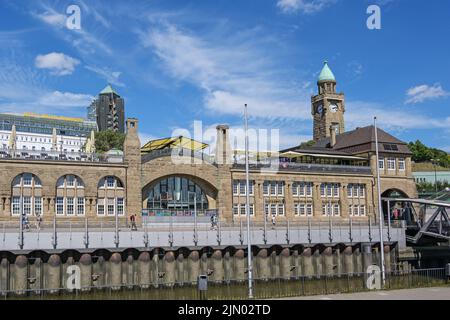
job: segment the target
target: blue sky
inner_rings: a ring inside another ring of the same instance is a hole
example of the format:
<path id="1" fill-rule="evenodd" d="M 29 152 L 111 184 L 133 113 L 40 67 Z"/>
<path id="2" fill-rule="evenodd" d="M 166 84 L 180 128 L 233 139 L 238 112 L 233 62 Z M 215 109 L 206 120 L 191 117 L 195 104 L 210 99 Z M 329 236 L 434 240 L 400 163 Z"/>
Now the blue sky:
<path id="1" fill-rule="evenodd" d="M 374 115 L 378 116 L 380 126 L 406 142 L 419 139 L 429 145 L 450 151 L 450 76 L 450 43 L 447 38 L 450 28 L 450 2 L 442 0 L 423 1 L 415 0 L 251 0 L 133 1 L 16 1 L 0 0 L 0 112 L 21 112 L 28 111 L 84 117 L 88 102 L 109 82 L 126 99 L 126 116 L 139 118 L 142 143 L 151 138 L 170 136 L 177 127 L 192 130 L 193 120 L 201 120 L 205 131 L 223 122 L 235 127 L 242 127 L 243 103 L 249 103 L 250 126 L 254 128 L 280 129 L 281 147 L 289 147 L 312 138 L 312 121 L 310 110 L 310 95 L 316 92 L 316 80 L 324 60 L 328 60 L 338 82 L 338 90 L 346 94 L 346 130 L 371 124 Z M 65 27 L 67 6 L 77 4 L 81 10 L 81 30 L 70 30 Z M 381 30 L 370 30 L 366 27 L 367 7 L 375 3 L 381 7 Z"/>

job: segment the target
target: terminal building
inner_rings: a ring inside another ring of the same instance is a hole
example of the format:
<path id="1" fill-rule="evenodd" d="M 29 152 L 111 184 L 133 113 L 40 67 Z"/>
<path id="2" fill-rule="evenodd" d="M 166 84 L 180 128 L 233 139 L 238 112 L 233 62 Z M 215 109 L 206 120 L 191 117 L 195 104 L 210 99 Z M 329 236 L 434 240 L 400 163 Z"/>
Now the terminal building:
<path id="1" fill-rule="evenodd" d="M 215 154 L 206 154 L 203 143 L 180 137 L 175 137 L 150 141 L 141 148 L 138 132 L 138 119 L 129 118 L 126 122 L 126 136 L 123 152 L 123 160 L 118 162 L 46 160 L 32 160 L 0 158 L 0 221 L 17 220 L 21 213 L 29 215 L 41 214 L 44 221 L 52 218 L 81 221 L 87 216 L 90 222 L 97 221 L 114 220 L 116 216 L 124 220 L 131 214 L 136 214 L 138 222 L 144 216 L 147 222 L 165 215 L 190 216 L 195 212 L 200 216 L 218 215 L 221 221 L 236 222 L 246 218 L 246 197 L 248 192 L 250 199 L 249 214 L 254 221 L 262 221 L 272 215 L 282 219 L 307 223 L 308 219 L 318 220 L 359 218 L 366 222 L 368 216 L 375 217 L 378 212 L 377 183 L 376 174 L 380 169 L 382 196 L 418 197 L 411 169 L 411 154 L 406 143 L 378 128 L 380 158 L 375 157 L 375 128 L 371 126 L 345 131 L 345 95 L 336 91 L 336 80 L 326 62 L 318 80 L 318 93 L 312 97 L 311 104 L 314 143 L 295 146 L 253 163 L 250 167 L 250 186 L 248 191 L 245 182 L 245 164 L 237 159 L 230 145 L 229 129 L 227 125 L 218 125 Z"/>
<path id="2" fill-rule="evenodd" d="M 31 152 L 35 153 L 39 152 L 58 151 L 62 153 L 75 153 L 80 152 L 88 136 L 90 136 L 92 131 L 97 131 L 97 126 L 95 122 L 89 121 L 81 118 L 77 118 L 29 113 L 19 114 L 6 114 L 0 114 L 0 149 L 4 151 L 9 149 L 12 142 L 14 142 L 16 151 L 27 153 Z"/>

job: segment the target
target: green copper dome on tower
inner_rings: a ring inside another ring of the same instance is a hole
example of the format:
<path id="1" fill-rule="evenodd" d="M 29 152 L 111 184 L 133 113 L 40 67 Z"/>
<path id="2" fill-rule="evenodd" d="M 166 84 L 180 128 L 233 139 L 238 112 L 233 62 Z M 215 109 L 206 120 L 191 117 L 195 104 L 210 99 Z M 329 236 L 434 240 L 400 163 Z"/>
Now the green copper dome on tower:
<path id="1" fill-rule="evenodd" d="M 109 84 L 99 93 L 102 94 L 115 94 L 119 96 L 119 94 L 114 90 L 110 84 Z"/>
<path id="2" fill-rule="evenodd" d="M 327 61 L 324 61 L 324 65 L 318 79 L 318 81 L 336 81 L 335 77 L 333 73 L 329 67 Z"/>

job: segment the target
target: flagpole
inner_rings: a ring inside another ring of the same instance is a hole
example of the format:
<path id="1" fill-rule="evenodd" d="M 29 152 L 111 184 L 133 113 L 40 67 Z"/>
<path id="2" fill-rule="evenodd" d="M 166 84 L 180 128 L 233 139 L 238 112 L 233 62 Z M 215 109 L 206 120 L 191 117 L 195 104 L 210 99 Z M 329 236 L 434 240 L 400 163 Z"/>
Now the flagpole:
<path id="1" fill-rule="evenodd" d="M 250 213 L 249 204 L 250 200 L 249 193 L 250 190 L 249 185 L 249 154 L 248 147 L 249 149 L 248 132 L 248 121 L 247 108 L 247 104 L 245 104 L 244 114 L 245 118 L 245 158 L 246 180 L 246 205 L 247 227 L 247 242 L 248 246 L 247 250 L 248 262 L 248 293 L 249 299 L 253 299 L 252 266 L 252 254 L 251 248 L 250 225 Z"/>
<path id="2" fill-rule="evenodd" d="M 374 117 L 375 142 L 376 148 L 376 155 L 377 185 L 378 198 L 379 216 L 379 222 L 380 244 L 381 267 L 382 279 L 382 284 L 384 287 L 385 281 L 385 269 L 384 252 L 383 229 L 384 219 L 382 206 L 381 193 L 381 183 L 379 165 L 379 151 L 378 142 L 377 123 L 377 119 L 378 118 Z"/>

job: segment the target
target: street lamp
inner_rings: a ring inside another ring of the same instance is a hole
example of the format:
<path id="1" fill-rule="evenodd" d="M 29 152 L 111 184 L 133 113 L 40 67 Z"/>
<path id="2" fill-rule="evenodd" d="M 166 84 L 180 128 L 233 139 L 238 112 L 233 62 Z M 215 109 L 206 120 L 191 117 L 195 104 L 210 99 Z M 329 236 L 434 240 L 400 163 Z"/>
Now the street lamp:
<path id="1" fill-rule="evenodd" d="M 197 244 L 197 215 L 196 196 L 196 192 L 190 191 L 188 191 L 188 206 L 189 204 L 190 194 L 193 194 L 194 196 L 194 240 L 196 246 Z"/>
<path id="2" fill-rule="evenodd" d="M 435 196 L 436 196 L 438 192 L 437 181 L 437 164 L 439 160 L 435 159 L 430 159 L 431 163 L 432 162 L 434 169 L 435 181 L 434 179 L 435 185 Z"/>
<path id="3" fill-rule="evenodd" d="M 377 119 L 378 118 L 374 117 L 374 121 L 375 139 L 376 154 L 377 182 L 378 203 L 379 217 L 379 226 L 380 246 L 381 268 L 382 283 L 383 287 L 385 283 L 385 271 L 384 250 L 383 227 L 384 221 L 384 215 L 382 206 L 381 191 L 381 181 L 380 177 L 379 158 L 378 134 L 377 129 Z M 388 210 L 389 211 L 389 207 Z"/>
<path id="4" fill-rule="evenodd" d="M 249 195 L 249 152 L 248 147 L 249 149 L 248 132 L 248 123 L 247 104 L 245 104 L 244 112 L 245 126 L 245 160 L 246 182 L 246 205 L 247 227 L 247 235 L 248 255 L 247 253 L 248 259 L 248 286 L 249 292 L 248 290 L 249 299 L 253 299 L 253 294 L 252 263 L 251 238 L 250 240 L 250 211 L 249 204 L 250 200 Z"/>

